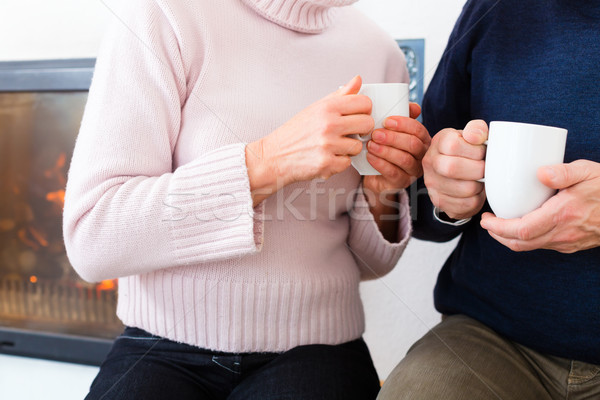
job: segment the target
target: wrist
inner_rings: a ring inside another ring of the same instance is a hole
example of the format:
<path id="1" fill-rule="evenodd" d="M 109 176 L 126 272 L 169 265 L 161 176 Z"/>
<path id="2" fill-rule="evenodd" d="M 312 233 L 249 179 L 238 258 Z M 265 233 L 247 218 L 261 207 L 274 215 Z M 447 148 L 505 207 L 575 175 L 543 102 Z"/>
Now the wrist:
<path id="1" fill-rule="evenodd" d="M 471 220 L 471 217 L 464 218 L 460 219 L 455 219 L 448 216 L 445 212 L 434 206 L 433 213 L 434 219 L 443 224 L 454 226 L 459 226 L 463 225 L 467 223 Z"/>
<path id="2" fill-rule="evenodd" d="M 275 172 L 264 148 L 263 138 L 260 140 L 247 144 L 245 149 L 246 157 L 246 163 L 251 193 L 256 204 L 268 197 L 279 189 L 281 180 Z"/>
<path id="3" fill-rule="evenodd" d="M 376 193 L 367 189 L 363 191 L 369 205 L 369 209 L 380 231 L 387 240 L 392 243 L 397 242 L 399 211 L 399 192 L 391 191 Z"/>

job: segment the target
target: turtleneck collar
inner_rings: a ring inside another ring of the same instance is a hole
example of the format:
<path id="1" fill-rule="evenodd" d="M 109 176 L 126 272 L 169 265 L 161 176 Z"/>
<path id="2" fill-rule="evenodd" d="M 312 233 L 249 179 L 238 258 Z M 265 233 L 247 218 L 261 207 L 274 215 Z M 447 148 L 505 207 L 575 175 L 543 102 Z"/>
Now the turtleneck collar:
<path id="1" fill-rule="evenodd" d="M 279 25 L 292 30 L 305 33 L 319 33 L 324 31 L 332 24 L 339 7 L 351 5 L 358 0 L 241 0 L 263 17 Z"/>

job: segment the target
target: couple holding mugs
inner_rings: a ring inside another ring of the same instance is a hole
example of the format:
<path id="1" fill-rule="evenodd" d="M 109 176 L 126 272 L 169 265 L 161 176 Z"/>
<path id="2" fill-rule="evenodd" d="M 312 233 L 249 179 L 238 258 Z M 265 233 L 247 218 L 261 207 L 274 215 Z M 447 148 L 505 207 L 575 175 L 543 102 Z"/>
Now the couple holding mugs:
<path id="1" fill-rule="evenodd" d="M 362 84 L 409 81 L 404 59 L 394 40 L 344 0 L 234 0 L 203 2 L 133 0 L 109 5 L 116 16 L 101 48 L 69 174 L 64 211 L 64 235 L 69 258 L 80 276 L 91 281 L 119 278 L 118 315 L 128 328 L 117 340 L 92 385 L 87 399 L 309 399 L 560 398 L 562 391 L 589 398 L 599 394 L 600 330 L 598 205 L 600 102 L 596 97 L 599 5 L 559 0 L 543 11 L 534 1 L 467 1 L 423 103 L 423 125 L 415 119 L 422 110 L 413 103 L 400 114 L 383 119 L 371 114 L 381 102 Z M 440 242 L 462 234 L 459 245 L 440 273 L 435 291 L 436 306 L 445 319 L 414 345 L 382 387 L 363 339 L 364 317 L 358 289 L 360 280 L 378 278 L 394 268 L 411 235 Z M 488 124 L 492 119 L 568 128 L 566 162 L 534 171 L 540 183 L 558 193 L 521 218 L 500 218 L 490 213 L 483 182 Z M 406 188 L 426 185 L 430 193 L 410 199 Z M 380 175 L 359 175 L 360 156 Z M 282 208 L 277 196 L 294 207 Z"/>

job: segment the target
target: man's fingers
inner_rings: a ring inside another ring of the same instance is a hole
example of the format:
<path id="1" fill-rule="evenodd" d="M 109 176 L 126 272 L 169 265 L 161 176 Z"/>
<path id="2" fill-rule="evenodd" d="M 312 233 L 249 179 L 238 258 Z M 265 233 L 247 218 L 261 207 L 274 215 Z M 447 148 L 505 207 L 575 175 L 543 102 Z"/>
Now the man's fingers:
<path id="1" fill-rule="evenodd" d="M 450 217 L 456 219 L 461 219 L 473 216 L 476 213 L 481 209 L 485 200 L 485 194 L 482 192 L 476 196 L 474 196 L 467 198 L 458 198 L 446 195 L 436 190 L 429 190 L 428 193 L 431 200 L 434 205 L 444 212 Z"/>
<path id="2" fill-rule="evenodd" d="M 462 133 L 463 138 L 470 144 L 475 145 L 483 145 L 488 138 L 488 127 L 484 120 L 474 120 L 467 123 Z"/>
<path id="3" fill-rule="evenodd" d="M 483 228 L 496 235 L 508 239 L 513 239 L 526 242 L 534 240 L 550 232 L 556 225 L 552 212 L 551 207 L 542 207 L 528 214 L 521 218 L 507 219 L 496 218 L 493 214 L 487 213 L 483 215 L 480 224 Z"/>
<path id="4" fill-rule="evenodd" d="M 597 168 L 596 164 L 587 160 L 577 160 L 568 164 L 560 164 L 542 167 L 537 172 L 538 179 L 545 185 L 551 188 L 558 189 L 564 189 L 586 180 L 596 177 L 600 172 L 594 173 L 593 168 Z"/>
<path id="5" fill-rule="evenodd" d="M 437 139 L 437 148 L 439 153 L 448 156 L 453 156 L 465 158 L 473 160 L 482 160 L 485 156 L 486 148 L 483 144 L 475 145 L 466 141 L 461 133 L 450 129 Z"/>
<path id="6" fill-rule="evenodd" d="M 517 239 L 508 239 L 498 235 L 492 232 L 488 231 L 491 237 L 503 245 L 516 252 L 529 251 L 534 250 L 539 248 L 539 244 L 533 242 L 529 242 L 521 241 Z"/>
<path id="7" fill-rule="evenodd" d="M 435 173 L 449 179 L 464 180 L 476 181 L 484 177 L 485 164 L 483 160 L 476 160 L 440 154 L 432 160 L 432 166 Z"/>
<path id="8" fill-rule="evenodd" d="M 436 183 L 436 188 L 439 192 L 452 197 L 460 199 L 468 198 L 472 197 L 477 196 L 484 191 L 484 184 L 476 181 L 459 180 L 449 179 L 441 179 Z"/>

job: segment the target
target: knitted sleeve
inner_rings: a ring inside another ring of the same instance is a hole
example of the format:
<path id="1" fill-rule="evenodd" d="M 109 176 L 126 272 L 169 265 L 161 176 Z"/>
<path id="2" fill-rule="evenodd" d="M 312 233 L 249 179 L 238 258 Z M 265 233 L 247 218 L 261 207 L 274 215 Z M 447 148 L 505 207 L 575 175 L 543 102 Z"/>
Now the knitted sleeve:
<path id="1" fill-rule="evenodd" d="M 488 2 L 468 1 L 455 25 L 436 71 L 424 97 L 422 111 L 424 124 L 432 136 L 446 128 L 463 129 L 467 122 L 473 119 L 471 113 L 471 83 L 470 76 L 471 50 L 475 45 L 474 41 L 483 35 L 480 31 L 489 24 L 479 22 L 492 5 Z M 418 193 L 418 198 L 410 203 L 417 205 L 413 212 L 417 216 L 413 222 L 414 236 L 419 239 L 438 242 L 443 242 L 451 240 L 463 232 L 469 224 L 478 223 L 475 218 L 467 224 L 456 226 L 441 223 L 433 217 L 433 205 L 428 195 L 423 179 L 418 179 L 416 190 L 410 193 Z"/>
<path id="2" fill-rule="evenodd" d="M 187 97 L 185 68 L 176 28 L 155 1 L 131 0 L 111 9 L 115 17 L 99 53 L 94 76 L 69 172 L 65 203 L 63 226 L 67 254 L 76 271 L 86 280 L 94 281 L 144 273 L 159 269 L 243 256 L 260 251 L 262 242 L 262 224 L 256 216 L 262 212 L 260 207 L 253 209 L 245 158 L 245 143 L 232 144 L 207 153 L 190 163 L 174 169 L 172 156 L 181 125 L 181 109 Z"/>
<path id="3" fill-rule="evenodd" d="M 370 211 L 368 202 L 365 195 L 361 192 L 357 195 L 353 208 L 350 212 L 350 231 L 348 243 L 355 260 L 361 271 L 361 278 L 365 280 L 378 278 L 388 273 L 394 268 L 408 243 L 411 233 L 411 224 L 408 200 L 408 196 L 404 190 L 399 195 L 399 212 L 397 216 L 398 224 L 398 242 L 392 243 L 386 240 L 378 227 L 373 215 Z"/>

